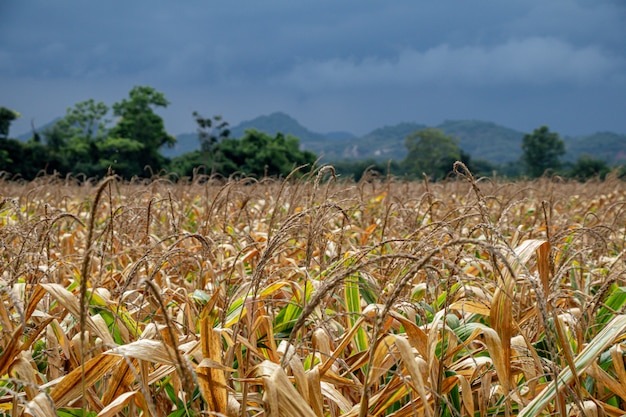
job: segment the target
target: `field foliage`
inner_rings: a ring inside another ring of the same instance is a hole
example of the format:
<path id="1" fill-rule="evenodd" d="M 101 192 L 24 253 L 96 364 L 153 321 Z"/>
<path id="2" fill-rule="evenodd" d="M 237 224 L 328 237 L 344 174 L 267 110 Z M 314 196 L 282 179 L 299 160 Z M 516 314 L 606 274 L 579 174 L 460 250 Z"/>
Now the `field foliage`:
<path id="1" fill-rule="evenodd" d="M 366 176 L 358 183 L 342 182 L 328 166 L 296 179 L 270 180 L 197 178 L 187 183 L 174 184 L 164 179 L 131 183 L 109 178 L 95 185 L 48 177 L 25 183 L 0 183 L 0 415 L 15 416 L 174 416 L 197 415 L 258 416 L 371 416 L 622 415 L 626 405 L 624 248 L 626 236 L 626 187 L 619 179 L 582 183 L 550 179 L 513 183 L 474 179 L 460 164 L 455 178 L 432 184 Z"/>

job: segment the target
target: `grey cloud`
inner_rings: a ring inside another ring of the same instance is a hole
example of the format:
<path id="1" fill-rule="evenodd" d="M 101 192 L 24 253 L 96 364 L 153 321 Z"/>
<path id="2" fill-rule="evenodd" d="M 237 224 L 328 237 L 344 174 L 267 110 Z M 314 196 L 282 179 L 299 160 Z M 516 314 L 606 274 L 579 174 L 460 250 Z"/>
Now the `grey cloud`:
<path id="1" fill-rule="evenodd" d="M 600 42 L 614 48 L 621 48 L 626 46 L 626 39 L 624 35 L 624 22 L 626 18 L 626 3 L 607 1 L 587 1 L 553 0 L 534 3 L 524 12 L 504 22 L 506 26 L 505 30 L 520 36 L 541 36 L 558 37 L 579 44 L 587 44 L 591 38 L 596 42 Z"/>
<path id="2" fill-rule="evenodd" d="M 533 123 L 548 114 L 551 119 L 581 129 L 587 124 L 607 128 L 626 125 L 616 110 L 626 106 L 626 12 L 626 2 L 603 0 L 464 0 L 367 2 L 356 0 L 268 1 L 245 0 L 235 3 L 194 0 L 176 3 L 158 0 L 147 2 L 81 2 L 73 0 L 14 2 L 0 2 L 0 36 L 6 40 L 0 47 L 0 89 L 4 105 L 14 106 L 25 115 L 20 122 L 27 131 L 30 117 L 44 123 L 48 115 L 60 116 L 68 105 L 89 98 L 111 103 L 122 98 L 133 85 L 150 85 L 164 92 L 172 104 L 163 114 L 175 132 L 192 126 L 191 110 L 222 114 L 232 122 L 282 109 L 316 129 L 362 129 L 409 119 L 437 123 L 443 118 L 481 118 L 513 124 Z"/>
<path id="3" fill-rule="evenodd" d="M 576 47 L 559 39 L 533 37 L 521 40 L 512 40 L 494 47 L 474 46 L 455 47 L 445 44 L 423 51 L 407 48 L 390 58 L 368 57 L 361 60 L 346 58 L 325 60 L 320 62 L 306 62 L 295 67 L 284 79 L 285 83 L 306 90 L 364 87 L 375 84 L 392 85 L 417 85 L 425 83 L 432 83 L 460 85 L 535 84 L 566 83 L 571 84 L 583 84 L 601 81 L 623 69 L 623 61 L 607 54 L 597 47 Z"/>

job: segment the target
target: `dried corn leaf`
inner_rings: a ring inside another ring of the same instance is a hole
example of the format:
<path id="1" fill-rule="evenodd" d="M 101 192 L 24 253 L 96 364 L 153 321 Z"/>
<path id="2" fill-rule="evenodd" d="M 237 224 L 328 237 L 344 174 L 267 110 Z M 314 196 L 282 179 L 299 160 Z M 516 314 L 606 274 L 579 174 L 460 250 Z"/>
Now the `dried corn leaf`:
<path id="1" fill-rule="evenodd" d="M 420 354 L 424 358 L 428 358 L 428 337 L 424 331 L 416 324 L 400 314 L 391 310 L 390 314 L 403 325 L 409 342 Z M 438 367 L 438 362 L 437 358 L 433 358 L 434 365 Z"/>
<path id="2" fill-rule="evenodd" d="M 345 349 L 349 344 L 355 334 L 361 327 L 362 322 L 364 322 L 364 318 L 360 317 L 347 333 L 344 334 L 342 339 L 337 348 L 333 351 L 331 356 L 324 362 L 320 369 L 320 374 L 323 376 L 328 370 L 335 361 L 343 354 Z"/>
<path id="3" fill-rule="evenodd" d="M 85 363 L 83 367 L 78 367 L 68 374 L 64 376 L 51 392 L 50 395 L 57 407 L 63 407 L 68 405 L 73 401 L 83 396 L 85 390 L 92 386 L 101 379 L 108 373 L 112 372 L 122 359 L 112 355 L 101 354 Z M 83 382 L 83 374 L 84 376 L 84 385 Z"/>
<path id="4" fill-rule="evenodd" d="M 27 403 L 24 411 L 25 415 L 35 417 L 52 417 L 57 415 L 53 400 L 45 392 L 41 392 L 34 398 Z"/>
<path id="5" fill-rule="evenodd" d="M 297 389 L 309 405 L 310 403 L 308 381 L 305 374 L 305 370 L 301 359 L 292 345 L 288 345 L 286 341 L 282 341 L 278 349 L 279 352 L 283 352 L 284 355 L 287 355 L 287 362 L 295 379 Z"/>
<path id="6" fill-rule="evenodd" d="M 469 381 L 464 377 L 460 375 L 455 375 L 459 382 L 461 390 L 461 394 L 463 401 L 463 406 L 468 416 L 474 416 L 475 410 L 473 393 Z"/>
<path id="7" fill-rule="evenodd" d="M 12 363 L 9 371 L 16 374 L 16 379 L 23 381 L 28 400 L 31 401 L 39 394 L 37 389 L 38 383 L 35 374 L 36 371 L 28 360 L 28 354 L 22 350 L 21 356 Z"/>
<path id="8" fill-rule="evenodd" d="M 178 364 L 176 357 L 176 353 L 171 348 L 160 341 L 147 339 L 141 339 L 125 345 L 118 346 L 104 353 L 110 355 L 116 355 L 143 360 L 149 363 L 156 363 L 174 366 Z"/>
<path id="9" fill-rule="evenodd" d="M 323 395 L 330 401 L 338 407 L 341 411 L 345 413 L 351 410 L 355 405 L 350 402 L 346 397 L 342 395 L 340 391 L 331 384 L 325 382 L 321 382 L 320 388 Z"/>
<path id="10" fill-rule="evenodd" d="M 107 386 L 107 390 L 103 396 L 102 401 L 104 405 L 110 404 L 113 399 L 118 397 L 124 393 L 130 391 L 130 387 L 135 379 L 134 373 L 127 361 L 124 360 L 119 363 L 108 382 Z M 136 365 L 136 361 L 134 361 Z"/>
<path id="11" fill-rule="evenodd" d="M 467 300 L 460 300 L 453 303 L 448 307 L 452 310 L 455 310 L 464 313 L 469 313 L 476 314 L 484 316 L 490 316 L 490 307 L 485 304 L 473 301 Z"/>
<path id="12" fill-rule="evenodd" d="M 135 396 L 137 393 L 137 391 L 130 391 L 120 395 L 116 398 L 109 404 L 100 411 L 97 415 L 97 417 L 112 417 L 123 410 L 127 405 Z"/>
<path id="13" fill-rule="evenodd" d="M 620 344 L 611 347 L 610 351 L 612 359 L 613 366 L 615 370 L 616 375 L 620 384 L 624 387 L 626 387 L 626 370 L 624 366 L 624 359 L 622 347 Z"/>
<path id="14" fill-rule="evenodd" d="M 39 302 L 45 294 L 44 289 L 40 286 L 35 286 L 33 292 L 30 296 L 27 308 L 25 312 L 25 320 L 28 321 L 36 309 Z"/>
<path id="15" fill-rule="evenodd" d="M 201 342 L 203 359 L 196 369 L 200 390 L 206 402 L 210 412 L 227 414 L 228 398 L 226 380 L 224 370 L 210 365 L 215 364 L 222 367 L 222 342 L 221 333 L 210 326 L 210 320 L 205 317 L 201 322 Z"/>
<path id="16" fill-rule="evenodd" d="M 23 333 L 23 326 L 21 325 L 14 329 L 9 340 L 8 345 L 2 347 L 2 355 L 0 355 L 0 375 L 5 375 L 12 363 L 17 357 L 22 348 L 20 341 Z M 0 300 L 0 304 L 4 304 L 1 302 Z"/>
<path id="17" fill-rule="evenodd" d="M 415 357 L 411 350 L 410 346 L 407 340 L 400 336 L 394 334 L 395 344 L 398 348 L 404 365 L 407 369 L 410 375 L 414 387 L 417 391 L 423 402 L 426 416 L 429 417 L 433 415 L 433 411 L 428 403 L 429 399 L 423 377 Z"/>
<path id="18" fill-rule="evenodd" d="M 317 416 L 318 417 L 323 417 L 324 413 L 324 402 L 322 390 L 322 383 L 332 387 L 332 385 L 322 382 L 320 376 L 319 370 L 319 366 L 315 366 L 314 368 L 306 372 L 307 384 L 309 390 L 308 394 L 309 400 L 309 404 Z"/>
<path id="19" fill-rule="evenodd" d="M 76 296 L 70 292 L 61 285 L 52 283 L 41 283 L 40 285 L 77 319 L 79 319 L 81 314 L 81 310 L 79 297 Z M 94 322 L 91 317 L 87 314 L 85 318 L 85 322 L 92 332 L 102 339 L 106 344 L 112 346 L 117 345 L 109 332 L 105 331 Z"/>
<path id="20" fill-rule="evenodd" d="M 617 395 L 624 401 L 626 401 L 626 387 L 621 384 L 599 366 L 596 362 L 592 362 L 591 366 L 587 369 L 587 373 L 593 378 L 597 381 L 603 384 L 608 390 Z"/>
<path id="21" fill-rule="evenodd" d="M 268 399 L 271 415 L 279 416 L 279 410 L 281 415 L 297 417 L 317 417 L 314 412 L 297 390 L 293 386 L 283 369 L 278 365 L 272 362 L 266 360 L 256 367 L 256 375 L 263 378 L 265 390 L 269 395 Z"/>

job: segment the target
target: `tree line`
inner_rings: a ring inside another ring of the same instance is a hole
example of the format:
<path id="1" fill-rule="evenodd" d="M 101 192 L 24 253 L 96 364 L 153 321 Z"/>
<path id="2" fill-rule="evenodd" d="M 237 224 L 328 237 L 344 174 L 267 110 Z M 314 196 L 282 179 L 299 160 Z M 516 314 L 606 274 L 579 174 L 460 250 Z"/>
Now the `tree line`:
<path id="1" fill-rule="evenodd" d="M 253 130 L 247 131 L 241 139 L 230 138 L 228 124 L 219 117 L 205 118 L 195 111 L 193 115 L 198 126 L 199 150 L 171 159 L 165 158 L 160 151 L 165 146 L 173 146 L 177 139 L 166 131 L 163 119 L 156 113 L 156 109 L 168 107 L 169 103 L 163 94 L 148 86 L 138 86 L 131 90 L 128 97 L 110 106 L 92 99 L 77 104 L 67 110 L 65 116 L 40 131 L 33 130 L 33 135 L 26 143 L 9 137 L 9 129 L 11 122 L 19 117 L 19 113 L 4 107 L 0 108 L 0 170 L 15 178 L 32 179 L 43 173 L 96 179 L 112 173 L 127 179 L 167 175 L 177 178 L 191 176 L 196 173 L 217 174 L 227 177 L 236 174 L 255 177 L 270 176 L 287 176 L 295 168 L 304 166 L 303 172 L 312 167 L 317 159 L 316 155 L 307 151 L 301 151 L 298 138 L 278 134 L 273 136 Z"/>
<path id="2" fill-rule="evenodd" d="M 130 91 L 127 98 L 108 106 L 92 99 L 78 103 L 67 110 L 65 116 L 41 131 L 33 130 L 33 135 L 26 143 L 9 137 L 10 124 L 21 115 L 10 109 L 0 106 L 0 170 L 12 178 L 32 179 L 43 173 L 96 179 L 112 173 L 127 179 L 135 177 L 148 178 L 157 175 L 170 175 L 176 178 L 193 176 L 198 173 L 228 177 L 232 175 L 285 177 L 297 167 L 301 167 L 301 174 L 313 168 L 318 158 L 313 152 L 300 150 L 300 139 L 279 133 L 274 136 L 254 130 L 247 130 L 242 138 L 230 138 L 229 124 L 219 116 L 205 118 L 196 111 L 192 114 L 197 126 L 199 149 L 171 159 L 165 158 L 160 151 L 165 146 L 174 146 L 177 138 L 167 133 L 163 120 L 155 111 L 170 104 L 162 93 L 148 86 L 137 86 Z M 603 178 L 611 169 L 604 161 L 585 155 L 569 166 L 560 161 L 565 152 L 564 140 L 545 125 L 525 135 L 522 143 L 523 157 L 515 163 L 503 166 L 472 157 L 460 148 L 458 139 L 434 128 L 423 129 L 408 135 L 405 141 L 408 156 L 402 161 L 391 161 L 386 164 L 373 161 L 338 162 L 334 164 L 339 173 L 359 179 L 367 170 L 419 179 L 425 174 L 435 181 L 450 175 L 454 161 L 463 161 L 476 175 L 492 175 L 495 171 L 509 177 L 538 177 L 548 173 L 578 178 L 584 180 L 595 176 Z"/>
<path id="3" fill-rule="evenodd" d="M 611 167 L 604 161 L 589 155 L 582 155 L 575 163 L 565 163 L 562 159 L 566 152 L 565 143 L 558 133 L 550 131 L 549 127 L 541 126 L 531 133 L 525 134 L 521 145 L 523 153 L 519 160 L 508 164 L 499 164 L 473 157 L 461 149 L 458 139 L 451 135 L 446 135 L 441 129 L 427 128 L 411 133 L 404 140 L 408 152 L 406 158 L 399 162 L 383 163 L 372 160 L 351 162 L 339 162 L 335 166 L 338 171 L 359 178 L 366 169 L 381 174 L 389 174 L 411 178 L 421 178 L 425 175 L 434 181 L 446 178 L 452 174 L 454 162 L 461 161 L 477 176 L 486 176 L 499 175 L 510 179 L 525 178 L 536 178 L 546 175 L 556 175 L 568 178 L 573 178 L 583 181 L 593 178 L 603 179 L 614 169 L 621 178 L 626 176 L 625 167 Z"/>

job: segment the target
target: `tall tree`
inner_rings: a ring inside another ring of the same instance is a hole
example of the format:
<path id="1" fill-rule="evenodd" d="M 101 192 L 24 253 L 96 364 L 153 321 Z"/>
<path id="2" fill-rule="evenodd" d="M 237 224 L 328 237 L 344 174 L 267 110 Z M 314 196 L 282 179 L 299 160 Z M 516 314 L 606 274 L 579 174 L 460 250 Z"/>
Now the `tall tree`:
<path id="1" fill-rule="evenodd" d="M 9 135 L 10 126 L 13 121 L 20 117 L 19 113 L 13 110 L 9 109 L 5 107 L 0 107 L 0 139 L 8 139 Z"/>
<path id="2" fill-rule="evenodd" d="M 65 117 L 55 124 L 60 133 L 53 129 L 45 133 L 46 142 L 53 152 L 58 152 L 66 162 L 70 171 L 87 175 L 88 177 L 97 176 L 104 176 L 106 168 L 99 166 L 100 155 L 98 149 L 98 145 L 105 141 L 108 135 L 108 125 L 110 121 L 107 117 L 110 108 L 104 103 L 89 99 L 76 104 L 67 110 Z"/>
<path id="3" fill-rule="evenodd" d="M 15 160 L 16 162 L 15 148 L 21 149 L 21 144 L 17 143 L 10 143 L 8 142 L 10 127 L 11 123 L 20 116 L 20 114 L 12 110 L 5 107 L 0 107 L 0 170 L 9 172 L 13 172 Z"/>
<path id="4" fill-rule="evenodd" d="M 408 135 L 405 141 L 408 153 L 403 163 L 406 172 L 414 176 L 420 176 L 424 173 L 430 176 L 435 180 L 444 178 L 451 172 L 454 162 L 461 159 L 462 154 L 456 138 L 452 136 L 445 135 L 443 131 L 433 128 L 427 128 Z"/>
<path id="5" fill-rule="evenodd" d="M 100 165 L 100 156 L 99 147 L 107 138 L 109 121 L 107 117 L 109 110 L 108 106 L 103 103 L 91 99 L 78 103 L 67 109 L 65 117 L 43 131 L 44 140 L 50 152 L 50 158 L 55 168 L 64 171 L 83 174 L 89 177 L 96 176 L 103 176 L 106 172 L 106 168 Z"/>
<path id="6" fill-rule="evenodd" d="M 522 159 L 526 167 L 527 174 L 531 177 L 536 178 L 542 176 L 548 170 L 558 170 L 561 166 L 560 157 L 565 154 L 565 146 L 564 142 L 556 132 L 551 132 L 547 126 L 543 126 L 534 130 L 532 134 L 526 134 L 523 139 L 522 146 L 523 153 Z"/>
<path id="7" fill-rule="evenodd" d="M 215 156 L 215 147 L 220 141 L 229 137 L 230 133 L 228 122 L 224 121 L 220 115 L 217 115 L 212 118 L 203 118 L 198 112 L 194 111 L 193 116 L 195 119 L 198 126 L 197 130 L 198 138 L 201 146 L 200 157 L 203 160 L 197 165 L 204 164 L 206 169 L 213 171 L 219 170 Z"/>
<path id="8" fill-rule="evenodd" d="M 160 153 L 160 146 L 173 146 L 177 139 L 166 132 L 163 120 L 159 115 L 155 113 L 155 108 L 161 107 L 165 108 L 169 103 L 163 94 L 150 87 L 144 86 L 136 86 L 129 93 L 129 99 L 125 99 L 113 105 L 113 114 L 119 118 L 116 124 L 111 130 L 109 135 L 110 141 L 102 146 L 100 150 L 115 169 L 124 171 L 119 173 L 125 176 L 145 176 L 149 173 L 143 169 L 149 166 L 155 173 L 164 166 L 166 160 Z"/>

